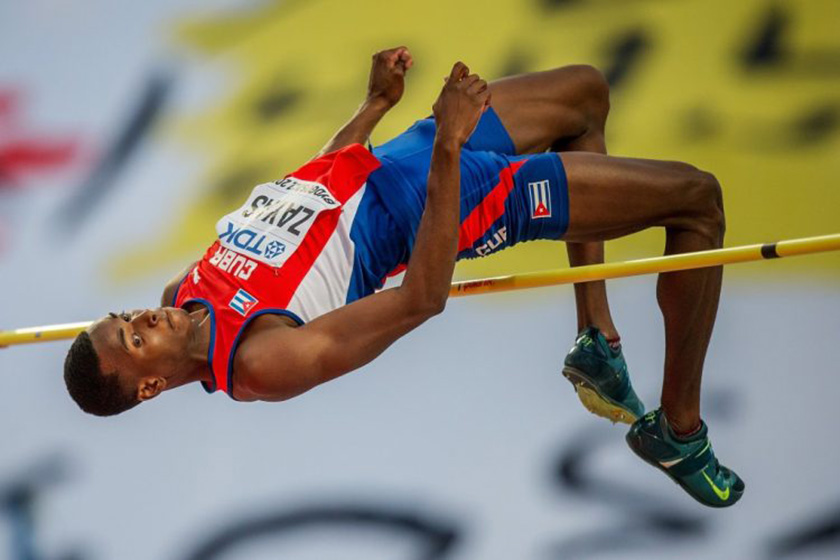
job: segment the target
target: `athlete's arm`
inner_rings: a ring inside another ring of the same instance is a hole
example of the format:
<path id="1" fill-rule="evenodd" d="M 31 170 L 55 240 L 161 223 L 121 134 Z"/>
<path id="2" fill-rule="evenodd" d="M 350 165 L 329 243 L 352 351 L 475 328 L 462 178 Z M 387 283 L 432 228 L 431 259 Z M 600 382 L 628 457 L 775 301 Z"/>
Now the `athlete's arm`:
<path id="1" fill-rule="evenodd" d="M 433 108 L 438 125 L 432 153 L 425 209 L 419 225 L 416 241 L 402 286 L 369 296 L 322 316 L 299 328 L 280 326 L 254 329 L 247 334 L 236 355 L 234 366 L 237 397 L 246 399 L 281 400 L 293 397 L 319 384 L 361 367 L 375 358 L 396 340 L 443 310 L 449 291 L 457 252 L 460 198 L 460 151 L 476 124 L 484 107 L 490 102 L 487 84 L 461 63 L 457 63 Z"/>
<path id="2" fill-rule="evenodd" d="M 375 127 L 388 110 L 397 104 L 401 98 L 404 90 L 404 76 L 414 63 L 410 53 L 406 47 L 399 47 L 374 53 L 369 80 L 367 97 L 351 119 L 331 138 L 318 154 L 318 156 L 340 149 L 354 143 L 364 144 Z"/>
<path id="3" fill-rule="evenodd" d="M 193 262 L 168 282 L 161 296 L 161 305 L 165 307 L 172 306 L 176 291 L 183 279 L 195 265 L 197 263 Z"/>

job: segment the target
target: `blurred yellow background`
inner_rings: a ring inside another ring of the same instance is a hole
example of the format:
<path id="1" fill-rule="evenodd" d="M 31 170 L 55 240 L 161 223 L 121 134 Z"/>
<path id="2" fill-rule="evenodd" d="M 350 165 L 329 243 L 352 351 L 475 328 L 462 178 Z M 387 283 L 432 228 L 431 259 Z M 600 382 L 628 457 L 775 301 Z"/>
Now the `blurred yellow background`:
<path id="1" fill-rule="evenodd" d="M 723 183 L 728 217 L 728 246 L 839 232 L 840 198 L 840 3 L 832 1 L 688 0 L 682 2 L 597 0 L 524 2 L 511 0 L 448 2 L 444 0 L 363 2 L 277 2 L 234 16 L 182 21 L 171 31 L 179 49 L 222 66 L 228 83 L 214 105 L 169 125 L 169 140 L 189 145 L 212 161 L 198 180 L 200 196 L 173 227 L 148 246 L 115 259 L 114 272 L 120 277 L 196 259 L 213 238 L 215 220 L 240 202 L 255 184 L 287 174 L 309 159 L 349 117 L 364 96 L 371 53 L 383 48 L 407 44 L 415 58 L 403 100 L 373 133 L 373 144 L 382 143 L 429 113 L 443 77 L 455 59 L 463 60 L 487 79 L 575 63 L 592 63 L 612 79 L 612 110 L 607 129 L 608 148 L 613 154 L 686 161 L 715 173 Z M 563 250 L 555 244 L 536 241 L 485 259 L 459 263 L 458 276 L 464 278 L 567 266 Z M 833 254 L 731 268 L 738 277 L 784 278 L 788 274 L 809 274 L 831 281 L 840 269 L 840 255 Z M 659 230 L 608 243 L 608 261 L 660 254 L 664 236 Z"/>

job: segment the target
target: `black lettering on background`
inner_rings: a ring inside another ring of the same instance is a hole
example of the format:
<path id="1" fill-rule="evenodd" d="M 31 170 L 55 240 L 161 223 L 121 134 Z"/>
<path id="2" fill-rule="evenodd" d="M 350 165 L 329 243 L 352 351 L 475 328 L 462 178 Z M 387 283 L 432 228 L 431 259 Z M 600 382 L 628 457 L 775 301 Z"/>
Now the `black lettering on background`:
<path id="1" fill-rule="evenodd" d="M 645 55 L 649 52 L 651 44 L 649 33 L 642 29 L 633 29 L 612 39 L 606 49 L 607 54 L 610 62 L 605 65 L 604 72 L 606 79 L 612 88 L 616 88 L 625 84 L 638 69 Z"/>
<path id="2" fill-rule="evenodd" d="M 742 65 L 746 71 L 764 71 L 777 76 L 785 76 L 812 79 L 840 79 L 840 49 L 814 49 L 796 48 L 790 38 L 792 31 L 796 24 L 795 13 L 790 7 L 784 7 L 776 2 L 767 6 L 763 15 L 757 18 L 756 26 L 744 44 L 740 57 Z"/>
<path id="3" fill-rule="evenodd" d="M 361 504 L 304 507 L 275 514 L 238 521 L 209 539 L 188 556 L 186 560 L 213 560 L 230 557 L 240 548 L 251 547 L 262 538 L 274 545 L 284 539 L 299 541 L 301 535 L 311 534 L 316 538 L 328 529 L 357 529 L 366 531 L 375 530 L 389 536 L 400 535 L 417 543 L 416 553 L 411 560 L 443 560 L 450 557 L 462 533 L 458 526 L 448 521 L 436 517 L 401 510 L 393 506 L 368 506 Z"/>

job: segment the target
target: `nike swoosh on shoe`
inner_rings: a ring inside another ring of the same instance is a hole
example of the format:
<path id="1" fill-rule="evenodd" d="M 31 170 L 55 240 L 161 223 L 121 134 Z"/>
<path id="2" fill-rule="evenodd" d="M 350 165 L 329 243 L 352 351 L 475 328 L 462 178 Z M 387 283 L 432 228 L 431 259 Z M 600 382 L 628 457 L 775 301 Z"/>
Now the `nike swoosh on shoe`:
<path id="1" fill-rule="evenodd" d="M 716 495 L 723 501 L 728 501 L 730 494 L 730 488 L 726 488 L 725 490 L 721 491 L 704 470 L 702 473 L 705 479 L 708 483 Z"/>

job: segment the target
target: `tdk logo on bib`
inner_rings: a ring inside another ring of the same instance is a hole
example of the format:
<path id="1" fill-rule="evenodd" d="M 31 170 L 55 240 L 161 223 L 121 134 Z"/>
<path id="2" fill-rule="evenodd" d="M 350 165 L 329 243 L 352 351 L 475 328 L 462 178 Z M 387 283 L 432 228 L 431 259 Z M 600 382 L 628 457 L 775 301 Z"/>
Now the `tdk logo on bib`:
<path id="1" fill-rule="evenodd" d="M 280 255 L 284 252 L 286 247 L 284 243 L 274 240 L 269 243 L 266 247 L 264 253 L 265 257 L 269 259 L 273 259 Z"/>
<path id="2" fill-rule="evenodd" d="M 257 299 L 242 289 L 240 288 L 229 303 L 229 306 L 240 314 L 246 316 L 254 306 L 258 303 Z"/>

